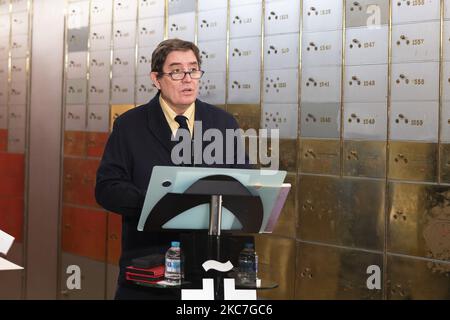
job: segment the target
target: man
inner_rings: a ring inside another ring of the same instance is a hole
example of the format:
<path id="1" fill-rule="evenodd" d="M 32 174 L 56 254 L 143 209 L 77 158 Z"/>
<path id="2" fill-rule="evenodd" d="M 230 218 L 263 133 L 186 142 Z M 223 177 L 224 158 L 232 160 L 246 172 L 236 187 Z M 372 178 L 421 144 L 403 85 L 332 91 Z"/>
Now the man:
<path id="1" fill-rule="evenodd" d="M 199 80 L 203 74 L 199 50 L 193 43 L 177 39 L 171 39 L 161 42 L 152 54 L 151 79 L 160 92 L 147 104 L 130 110 L 116 119 L 98 170 L 95 190 L 97 202 L 106 209 L 122 215 L 122 254 L 120 260 L 120 271 L 116 299 L 179 298 L 179 290 L 141 288 L 126 282 L 125 277 L 125 267 L 131 264 L 132 259 L 154 253 L 165 253 L 171 241 L 178 240 L 179 235 L 173 232 L 138 232 L 137 225 L 153 167 L 157 165 L 171 166 L 175 165 L 170 153 L 175 143 L 171 139 L 181 127 L 187 130 L 196 138 L 197 134 L 194 130 L 194 121 L 201 121 L 203 131 L 212 128 L 219 129 L 225 138 L 225 129 L 238 129 L 238 123 L 231 115 L 216 107 L 198 100 Z"/>

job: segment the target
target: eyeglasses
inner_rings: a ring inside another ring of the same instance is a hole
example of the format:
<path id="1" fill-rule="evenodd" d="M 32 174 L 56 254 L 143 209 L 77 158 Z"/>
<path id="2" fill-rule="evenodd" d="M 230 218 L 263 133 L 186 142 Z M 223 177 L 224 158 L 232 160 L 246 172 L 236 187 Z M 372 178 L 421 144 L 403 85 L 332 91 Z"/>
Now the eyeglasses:
<path id="1" fill-rule="evenodd" d="M 168 75 L 170 76 L 172 80 L 178 81 L 179 80 L 183 80 L 186 76 L 188 73 L 191 78 L 191 79 L 196 80 L 200 79 L 203 76 L 204 72 L 205 71 L 199 70 L 194 70 L 190 71 L 176 71 L 168 73 L 162 73 L 161 71 L 160 75 Z"/>

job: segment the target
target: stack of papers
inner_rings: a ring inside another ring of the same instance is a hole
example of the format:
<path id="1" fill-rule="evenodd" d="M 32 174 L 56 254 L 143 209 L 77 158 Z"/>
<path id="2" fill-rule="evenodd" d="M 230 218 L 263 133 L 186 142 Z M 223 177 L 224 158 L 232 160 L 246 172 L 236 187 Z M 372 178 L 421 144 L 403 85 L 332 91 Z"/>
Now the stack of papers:
<path id="1" fill-rule="evenodd" d="M 14 241 L 14 237 L 0 230 L 0 254 L 6 255 L 10 249 Z M 0 257 L 0 271 L 11 270 L 18 270 L 23 269 L 23 268 L 5 259 Z"/>

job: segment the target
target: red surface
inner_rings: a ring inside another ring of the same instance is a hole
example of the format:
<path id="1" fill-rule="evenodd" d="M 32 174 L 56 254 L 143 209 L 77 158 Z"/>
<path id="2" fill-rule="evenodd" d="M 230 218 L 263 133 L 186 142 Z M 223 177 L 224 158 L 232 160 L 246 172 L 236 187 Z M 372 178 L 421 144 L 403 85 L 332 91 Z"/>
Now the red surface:
<path id="1" fill-rule="evenodd" d="M 91 132 L 87 133 L 87 153 L 88 157 L 96 157 L 101 158 L 108 138 L 109 137 L 109 133 L 94 132 Z"/>
<path id="2" fill-rule="evenodd" d="M 103 211 L 67 206 L 63 206 L 62 233 L 62 245 L 63 251 L 100 261 L 105 261 L 106 255 L 106 251 L 107 213 Z"/>
<path id="3" fill-rule="evenodd" d="M 107 259 L 108 263 L 118 265 L 119 260 L 121 251 L 122 221 L 120 215 L 113 213 L 108 213 L 108 230 Z"/>
<path id="4" fill-rule="evenodd" d="M 86 156 L 87 136 L 86 132 L 80 131 L 65 131 L 64 136 L 64 155 L 74 156 L 78 156 L 82 157 Z"/>
<path id="5" fill-rule="evenodd" d="M 0 153 L 0 197 L 4 198 L 7 197 L 23 197 L 24 193 L 24 154 Z"/>
<path id="6" fill-rule="evenodd" d="M 7 139 L 8 135 L 7 134 L 7 130 L 5 129 L 0 129 L 0 152 L 6 152 L 7 150 Z"/>
<path id="7" fill-rule="evenodd" d="M 5 197 L 0 197 L 0 229 L 11 235 L 16 238 L 15 242 L 23 242 L 23 227 L 24 205 L 24 199 L 20 197 L 16 198 Z"/>

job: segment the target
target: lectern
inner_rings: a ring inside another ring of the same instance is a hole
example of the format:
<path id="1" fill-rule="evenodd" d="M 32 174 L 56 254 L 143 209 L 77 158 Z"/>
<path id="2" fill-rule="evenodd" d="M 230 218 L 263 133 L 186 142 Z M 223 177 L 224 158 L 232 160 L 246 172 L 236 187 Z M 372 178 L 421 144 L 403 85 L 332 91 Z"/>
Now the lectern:
<path id="1" fill-rule="evenodd" d="M 206 257 L 223 263 L 231 259 L 223 252 L 223 233 L 268 233 L 272 232 L 280 213 L 290 188 L 290 184 L 283 184 L 286 175 L 285 171 L 254 170 L 248 169 L 197 168 L 189 167 L 171 167 L 155 166 L 153 170 L 137 230 L 144 231 L 167 230 L 185 232 L 199 230 L 208 230 Z M 221 298 L 220 292 L 223 274 L 214 271 L 216 297 Z M 204 261 L 196 261 L 194 269 L 198 270 Z M 187 256 L 186 261 L 186 266 L 193 265 Z M 194 245 L 200 242 L 192 241 Z"/>

